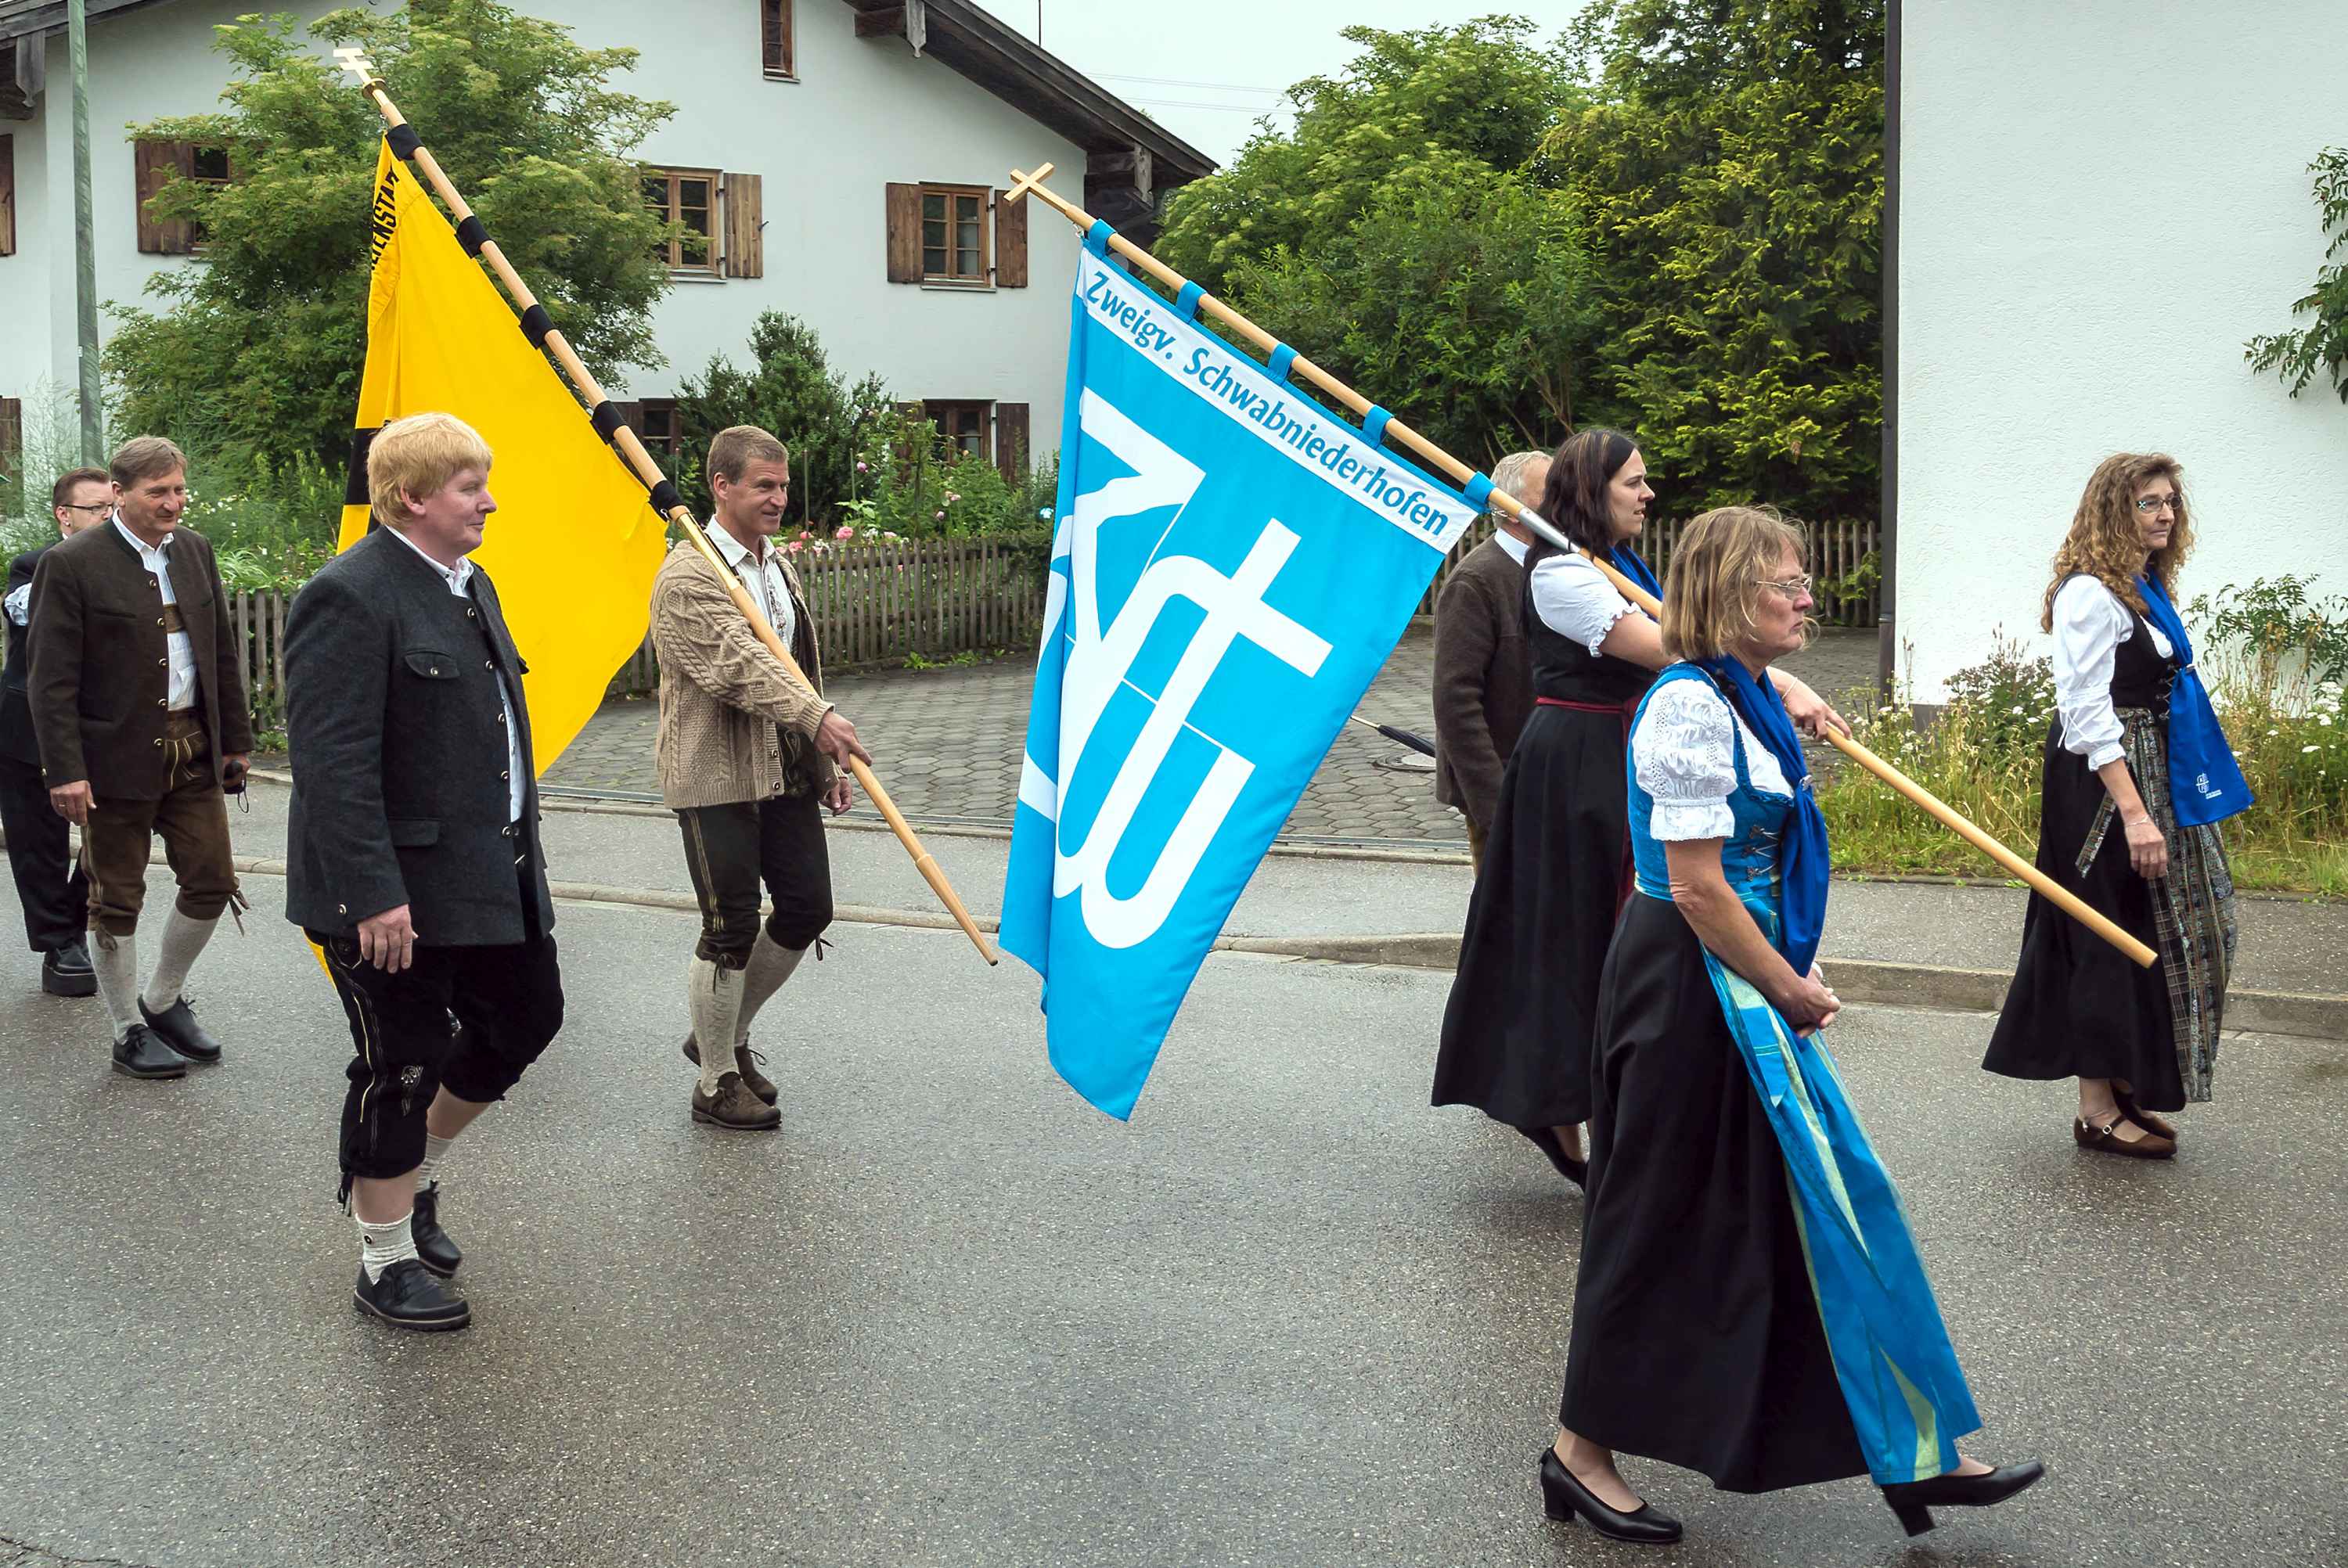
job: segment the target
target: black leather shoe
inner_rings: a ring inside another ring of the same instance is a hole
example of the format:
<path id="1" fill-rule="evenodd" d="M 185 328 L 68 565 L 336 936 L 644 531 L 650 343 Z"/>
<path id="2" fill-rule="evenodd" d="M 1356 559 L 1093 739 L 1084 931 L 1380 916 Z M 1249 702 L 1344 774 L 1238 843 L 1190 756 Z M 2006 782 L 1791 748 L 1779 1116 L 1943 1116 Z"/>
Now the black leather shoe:
<path id="1" fill-rule="evenodd" d="M 96 994 L 98 981 L 84 943 L 77 939 L 44 954 L 42 968 L 42 989 L 47 994 L 68 998 L 87 998 Z"/>
<path id="2" fill-rule="evenodd" d="M 438 1187 L 437 1181 L 415 1194 L 410 1232 L 420 1260 L 428 1272 L 442 1279 L 451 1277 L 462 1263 L 462 1251 L 440 1225 L 437 1218 Z"/>
<path id="3" fill-rule="evenodd" d="M 2044 1464 L 2034 1459 L 1974 1475 L 1945 1474 L 1913 1482 L 1893 1484 L 1881 1488 L 1887 1504 L 1890 1506 L 1910 1538 L 1934 1529 L 1930 1506 L 1990 1506 L 2000 1502 L 2036 1483 L 2044 1475 Z"/>
<path id="4" fill-rule="evenodd" d="M 416 1260 L 403 1259 L 386 1267 L 379 1279 L 371 1282 L 362 1266 L 354 1287 L 355 1302 L 359 1310 L 399 1327 L 426 1332 L 462 1329 L 469 1324 L 469 1306 L 448 1291 Z"/>
<path id="5" fill-rule="evenodd" d="M 189 1061 L 163 1043 L 145 1024 L 132 1025 L 124 1038 L 115 1042 L 112 1054 L 114 1071 L 138 1079 L 170 1079 L 184 1077 Z"/>
<path id="6" fill-rule="evenodd" d="M 1627 1542 L 1661 1544 L 1679 1542 L 1684 1532 L 1681 1523 L 1643 1502 L 1639 1509 L 1626 1513 L 1610 1507 L 1581 1484 L 1560 1460 L 1553 1447 L 1544 1450 L 1539 1471 L 1548 1518 L 1568 1522 L 1578 1514 L 1601 1534 Z"/>
<path id="7" fill-rule="evenodd" d="M 184 995 L 160 1014 L 149 1009 L 142 999 L 138 1006 L 147 1024 L 170 1049 L 190 1061 L 201 1063 L 211 1063 L 220 1061 L 222 1048 L 199 1025 Z"/>
<path id="8" fill-rule="evenodd" d="M 1586 1188 L 1587 1162 L 1567 1154 L 1553 1127 L 1519 1128 L 1520 1132 L 1540 1148 L 1560 1174 L 1578 1187 Z"/>

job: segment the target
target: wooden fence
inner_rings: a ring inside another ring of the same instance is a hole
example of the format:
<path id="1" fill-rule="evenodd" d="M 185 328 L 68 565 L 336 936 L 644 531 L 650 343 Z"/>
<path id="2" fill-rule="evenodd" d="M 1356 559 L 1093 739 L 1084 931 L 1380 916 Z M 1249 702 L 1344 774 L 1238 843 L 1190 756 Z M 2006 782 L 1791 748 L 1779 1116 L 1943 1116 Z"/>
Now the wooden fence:
<path id="1" fill-rule="evenodd" d="M 1878 527 L 1873 520 L 1849 519 L 1805 525 L 1809 539 L 1808 572 L 1818 580 L 1816 619 L 1823 623 L 1844 627 L 1872 627 L 1878 623 L 1880 577 Z M 1660 578 L 1667 569 L 1671 551 L 1684 521 L 1673 518 L 1649 521 L 1639 549 Z M 1460 547 L 1447 560 L 1420 604 L 1419 614 L 1431 614 L 1444 581 L 1471 547 Z M 1488 515 L 1475 525 L 1470 538 L 1478 544 L 1491 537 L 1497 526 Z M 1835 592 L 1828 584 L 1848 585 L 1849 592 Z"/>
<path id="2" fill-rule="evenodd" d="M 903 662 L 913 655 L 939 661 L 962 653 L 1031 648 L 1040 634 L 1045 566 L 1033 546 L 1023 549 L 983 538 L 971 539 L 836 542 L 793 556 L 819 637 L 827 672 Z M 272 591 L 232 595 L 233 624 L 244 648 L 247 698 L 266 726 L 283 723 L 284 625 L 289 596 Z M 657 665 L 647 640 L 620 670 L 609 687 L 613 695 L 641 694 L 657 690 Z"/>

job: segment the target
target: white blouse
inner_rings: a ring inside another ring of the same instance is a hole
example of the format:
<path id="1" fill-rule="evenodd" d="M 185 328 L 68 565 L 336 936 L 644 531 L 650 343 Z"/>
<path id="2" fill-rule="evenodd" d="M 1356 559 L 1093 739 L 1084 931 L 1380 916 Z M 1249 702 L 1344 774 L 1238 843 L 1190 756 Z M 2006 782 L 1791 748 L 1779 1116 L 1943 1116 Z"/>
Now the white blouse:
<path id="1" fill-rule="evenodd" d="M 2123 757 L 2123 728 L 2110 693 L 2117 647 L 2133 635 L 2134 619 L 2129 610 L 2096 577 L 2078 574 L 2063 582 L 2054 601 L 2054 671 L 2057 709 L 2063 723 L 2065 749 L 2085 757 L 2092 770 Z M 2166 660 L 2172 651 L 2159 629 L 2147 622 L 2156 653 Z"/>
<path id="2" fill-rule="evenodd" d="M 1758 792 L 1791 798 L 1793 792 L 1776 758 L 1709 681 L 1674 680 L 1650 696 L 1630 740 L 1635 781 L 1655 802 L 1650 827 L 1654 838 L 1665 842 L 1730 838 L 1736 831 L 1728 800 L 1737 783 L 1734 746 L 1741 735 L 1750 782 Z"/>
<path id="3" fill-rule="evenodd" d="M 1531 570 L 1530 584 L 1535 610 L 1551 630 L 1586 647 L 1593 656 L 1599 656 L 1604 641 L 1619 620 L 1635 610 L 1588 557 L 1575 550 L 1548 555 Z"/>

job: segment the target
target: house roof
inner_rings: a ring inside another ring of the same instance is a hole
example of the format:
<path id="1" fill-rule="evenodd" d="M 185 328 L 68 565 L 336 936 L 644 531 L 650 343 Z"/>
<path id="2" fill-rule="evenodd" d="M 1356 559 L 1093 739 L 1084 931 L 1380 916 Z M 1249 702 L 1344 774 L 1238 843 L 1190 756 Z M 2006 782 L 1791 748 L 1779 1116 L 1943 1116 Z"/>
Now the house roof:
<path id="1" fill-rule="evenodd" d="M 968 0 L 844 0 L 858 13 L 857 30 L 864 37 L 900 36 L 1091 153 L 1150 155 L 1155 184 L 1165 189 L 1212 173 L 1213 159 Z M 0 42 L 64 26 L 66 0 L 0 0 Z M 155 4 L 158 0 L 86 0 L 91 18 Z"/>

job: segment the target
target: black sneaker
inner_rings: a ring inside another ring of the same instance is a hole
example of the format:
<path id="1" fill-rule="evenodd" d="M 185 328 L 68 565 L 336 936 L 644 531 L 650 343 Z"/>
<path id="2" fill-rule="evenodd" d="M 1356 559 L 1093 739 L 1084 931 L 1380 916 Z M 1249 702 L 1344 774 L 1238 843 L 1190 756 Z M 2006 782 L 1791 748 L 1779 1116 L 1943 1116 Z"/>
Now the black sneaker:
<path id="1" fill-rule="evenodd" d="M 97 979 L 85 946 L 81 940 L 77 939 L 44 954 L 42 968 L 42 989 L 47 994 L 67 998 L 87 998 L 97 994 Z"/>
<path id="2" fill-rule="evenodd" d="M 124 1038 L 115 1042 L 112 1049 L 113 1069 L 118 1073 L 139 1079 L 172 1079 L 185 1076 L 189 1061 L 167 1046 L 144 1024 L 133 1024 Z"/>
<path id="3" fill-rule="evenodd" d="M 378 1280 L 370 1281 L 362 1266 L 353 1291 L 357 1309 L 401 1328 L 428 1332 L 461 1329 L 469 1324 L 469 1307 L 466 1302 L 447 1291 L 417 1259 L 403 1259 L 386 1267 Z"/>
<path id="4" fill-rule="evenodd" d="M 209 1064 L 220 1061 L 222 1048 L 198 1024 L 187 999 L 182 995 L 168 1009 L 159 1013 L 149 1009 L 141 999 L 138 1006 L 147 1025 L 173 1050 L 191 1061 Z"/>
<path id="5" fill-rule="evenodd" d="M 440 1225 L 437 1218 L 438 1182 L 419 1190 L 415 1195 L 410 1232 L 421 1263 L 428 1272 L 441 1279 L 451 1277 L 462 1263 L 462 1251 Z"/>

